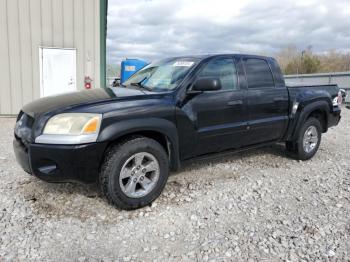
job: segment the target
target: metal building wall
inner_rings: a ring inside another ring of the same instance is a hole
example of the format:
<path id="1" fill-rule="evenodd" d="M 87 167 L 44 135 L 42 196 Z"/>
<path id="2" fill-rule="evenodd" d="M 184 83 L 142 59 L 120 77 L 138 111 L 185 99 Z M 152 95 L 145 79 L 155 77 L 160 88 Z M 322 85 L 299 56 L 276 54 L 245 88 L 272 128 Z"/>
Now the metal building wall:
<path id="1" fill-rule="evenodd" d="M 0 114 L 17 114 L 23 105 L 39 97 L 40 93 L 39 47 L 77 48 L 77 88 L 81 89 L 84 85 L 84 76 L 89 75 L 93 80 L 93 87 L 100 87 L 100 22 L 100 0 L 0 0 Z"/>

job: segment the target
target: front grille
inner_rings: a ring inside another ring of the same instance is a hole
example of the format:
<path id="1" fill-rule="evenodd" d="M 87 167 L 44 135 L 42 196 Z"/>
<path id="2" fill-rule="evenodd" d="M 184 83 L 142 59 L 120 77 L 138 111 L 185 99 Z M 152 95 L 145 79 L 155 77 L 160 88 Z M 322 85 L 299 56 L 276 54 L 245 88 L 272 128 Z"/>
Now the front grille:
<path id="1" fill-rule="evenodd" d="M 34 122 L 34 118 L 33 118 L 30 116 L 21 111 L 17 119 L 17 121 L 15 127 L 15 131 L 14 131 L 16 139 L 19 140 L 25 145 L 31 142 L 32 138 L 32 129 Z"/>

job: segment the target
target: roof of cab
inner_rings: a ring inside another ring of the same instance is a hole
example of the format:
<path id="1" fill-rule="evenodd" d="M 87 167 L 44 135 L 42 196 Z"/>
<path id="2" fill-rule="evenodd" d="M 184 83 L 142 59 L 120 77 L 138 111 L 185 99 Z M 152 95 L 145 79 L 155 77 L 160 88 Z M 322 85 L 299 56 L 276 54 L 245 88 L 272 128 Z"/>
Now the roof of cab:
<path id="1" fill-rule="evenodd" d="M 258 55 L 246 54 L 241 54 L 235 53 L 231 54 L 227 53 L 222 53 L 224 54 L 213 54 L 195 55 L 181 56 L 171 57 L 177 59 L 192 58 L 199 59 L 203 60 L 203 59 L 219 57 L 226 56 L 244 57 L 255 58 L 270 59 L 274 59 L 271 57 Z"/>

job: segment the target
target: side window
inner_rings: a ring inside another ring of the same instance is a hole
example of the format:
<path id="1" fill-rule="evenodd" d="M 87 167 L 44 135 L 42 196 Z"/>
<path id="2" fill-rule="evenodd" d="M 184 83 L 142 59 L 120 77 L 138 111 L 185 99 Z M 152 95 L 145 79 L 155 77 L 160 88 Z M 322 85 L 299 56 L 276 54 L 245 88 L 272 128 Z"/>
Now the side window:
<path id="1" fill-rule="evenodd" d="M 270 69 L 269 66 L 265 60 L 261 59 L 250 58 L 244 60 L 244 63 L 248 85 L 249 88 L 269 88 L 274 87 L 274 82 L 272 74 Z"/>
<path id="2" fill-rule="evenodd" d="M 209 61 L 209 62 L 202 70 L 199 74 L 199 77 L 212 77 L 219 78 L 221 82 L 222 88 L 222 90 L 232 90 L 237 89 L 238 86 L 237 81 L 237 76 L 235 64 L 233 63 L 233 59 L 227 58 L 218 58 L 220 59 L 216 59 Z"/>
<path id="3" fill-rule="evenodd" d="M 275 59 L 271 59 L 270 65 L 271 65 L 275 81 L 275 86 L 278 87 L 285 87 L 285 83 L 282 72 L 281 71 L 280 67 L 278 63 Z"/>

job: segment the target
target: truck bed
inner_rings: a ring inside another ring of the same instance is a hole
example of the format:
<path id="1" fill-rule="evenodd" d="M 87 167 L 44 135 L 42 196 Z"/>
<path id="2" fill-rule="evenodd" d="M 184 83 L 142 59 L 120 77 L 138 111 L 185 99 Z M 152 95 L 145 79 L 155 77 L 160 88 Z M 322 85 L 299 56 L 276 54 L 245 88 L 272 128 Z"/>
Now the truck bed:
<path id="1" fill-rule="evenodd" d="M 298 98 L 297 101 L 302 101 L 306 99 L 316 99 L 320 96 L 327 96 L 331 98 L 332 99 L 338 95 L 339 89 L 337 85 L 335 84 L 324 85 L 323 83 L 322 85 L 308 84 L 306 83 L 302 85 L 298 84 L 294 84 L 288 83 L 290 84 L 286 85 L 287 89 L 288 89 L 291 100 L 293 101 L 294 98 Z"/>
<path id="2" fill-rule="evenodd" d="M 337 87 L 337 85 L 335 84 L 317 84 L 305 83 L 302 85 L 299 83 L 295 83 L 289 82 L 291 83 L 286 83 L 286 87 L 291 88 L 299 88 L 306 87 L 310 88 L 315 87 Z"/>

